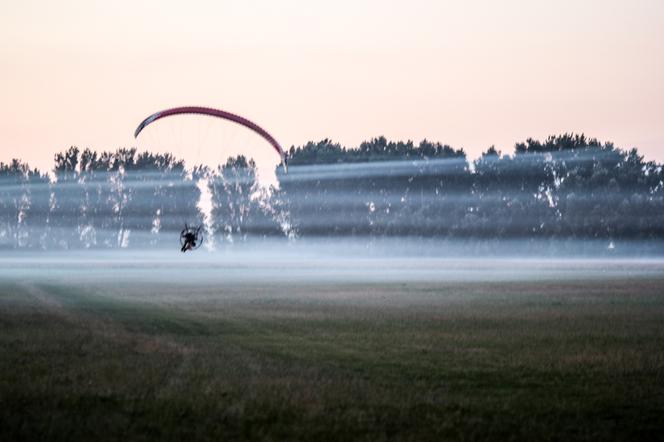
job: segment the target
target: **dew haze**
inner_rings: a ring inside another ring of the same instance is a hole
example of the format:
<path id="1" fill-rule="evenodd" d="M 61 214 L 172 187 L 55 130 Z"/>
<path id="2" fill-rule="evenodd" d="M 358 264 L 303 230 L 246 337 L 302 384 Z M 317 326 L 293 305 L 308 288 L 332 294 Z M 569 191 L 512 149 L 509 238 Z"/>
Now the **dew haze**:
<path id="1" fill-rule="evenodd" d="M 260 282 L 266 284 L 309 284 L 343 282 L 367 283 L 509 281 L 615 279 L 664 276 L 664 243 L 617 243 L 618 251 L 608 248 L 608 242 L 589 241 L 582 245 L 551 242 L 523 241 L 427 241 L 407 237 L 377 240 L 347 239 L 313 239 L 248 241 L 237 244 L 216 245 L 216 250 L 201 249 L 191 256 L 181 254 L 177 241 L 169 248 L 114 250 L 105 251 L 93 250 L 3 253 L 0 259 L 0 277 L 34 281 L 57 282 L 113 281 L 120 277 L 124 281 L 139 282 L 200 283 L 242 285 Z"/>

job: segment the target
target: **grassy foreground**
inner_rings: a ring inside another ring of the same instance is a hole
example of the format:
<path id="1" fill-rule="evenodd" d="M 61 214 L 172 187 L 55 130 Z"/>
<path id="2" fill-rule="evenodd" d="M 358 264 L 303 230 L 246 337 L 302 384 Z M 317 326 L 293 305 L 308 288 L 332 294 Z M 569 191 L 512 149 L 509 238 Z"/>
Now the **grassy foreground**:
<path id="1" fill-rule="evenodd" d="M 0 440 L 353 440 L 651 440 L 664 438 L 664 278 L 602 281 L 403 284 L 187 286 L 74 284 L 4 281 L 0 286 Z"/>

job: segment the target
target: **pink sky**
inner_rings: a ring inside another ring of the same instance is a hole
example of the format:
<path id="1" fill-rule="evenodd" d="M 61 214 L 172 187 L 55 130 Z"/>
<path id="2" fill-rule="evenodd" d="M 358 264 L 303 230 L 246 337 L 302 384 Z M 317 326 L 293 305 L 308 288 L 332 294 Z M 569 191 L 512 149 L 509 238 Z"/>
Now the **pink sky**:
<path id="1" fill-rule="evenodd" d="M 14 1 L 0 0 L 0 161 L 18 157 L 42 168 L 51 168 L 53 153 L 74 145 L 102 150 L 135 145 L 132 134 L 139 121 L 156 110 L 179 105 L 200 105 L 217 107 L 248 116 L 269 130 L 284 146 L 328 137 L 350 146 L 380 134 L 392 139 L 430 139 L 465 148 L 472 159 L 491 145 L 510 153 L 515 142 L 565 132 L 582 132 L 625 148 L 636 146 L 649 159 L 664 161 L 664 2 L 659 0 L 455 1 L 245 1 Z"/>

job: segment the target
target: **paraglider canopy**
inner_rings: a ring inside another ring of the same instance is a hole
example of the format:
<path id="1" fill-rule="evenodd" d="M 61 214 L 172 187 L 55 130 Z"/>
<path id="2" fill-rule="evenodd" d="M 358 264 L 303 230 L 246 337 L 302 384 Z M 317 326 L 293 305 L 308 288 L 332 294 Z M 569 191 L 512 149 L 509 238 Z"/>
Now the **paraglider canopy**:
<path id="1" fill-rule="evenodd" d="M 260 126 L 248 119 L 238 115 L 225 111 L 213 108 L 193 106 L 187 106 L 168 109 L 157 112 L 144 119 L 137 127 L 134 134 L 136 139 L 145 127 L 162 118 L 178 115 L 189 114 L 195 114 L 206 115 L 231 121 L 247 128 L 256 133 L 268 142 L 277 152 L 280 156 L 282 164 L 287 174 L 287 155 L 275 138 Z"/>

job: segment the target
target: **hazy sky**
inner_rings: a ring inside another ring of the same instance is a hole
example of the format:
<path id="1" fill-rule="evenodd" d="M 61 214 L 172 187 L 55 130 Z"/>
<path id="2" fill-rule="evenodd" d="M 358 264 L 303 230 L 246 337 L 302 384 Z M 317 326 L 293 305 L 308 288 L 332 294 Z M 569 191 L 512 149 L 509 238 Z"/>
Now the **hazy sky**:
<path id="1" fill-rule="evenodd" d="M 619 147 L 637 147 L 649 158 L 664 162 L 664 0 L 628 0 L 374 1 L 166 1 L 68 1 L 0 0 L 0 160 L 19 157 L 41 167 L 51 167 L 52 153 L 74 145 L 102 150 L 134 145 L 133 129 L 146 115 L 162 108 L 183 105 L 207 105 L 243 114 L 267 128 L 285 146 L 328 137 L 349 146 L 381 134 L 394 139 L 432 139 L 465 149 L 473 159 L 492 144 L 509 153 L 516 141 L 572 131 L 615 142 Z"/>

